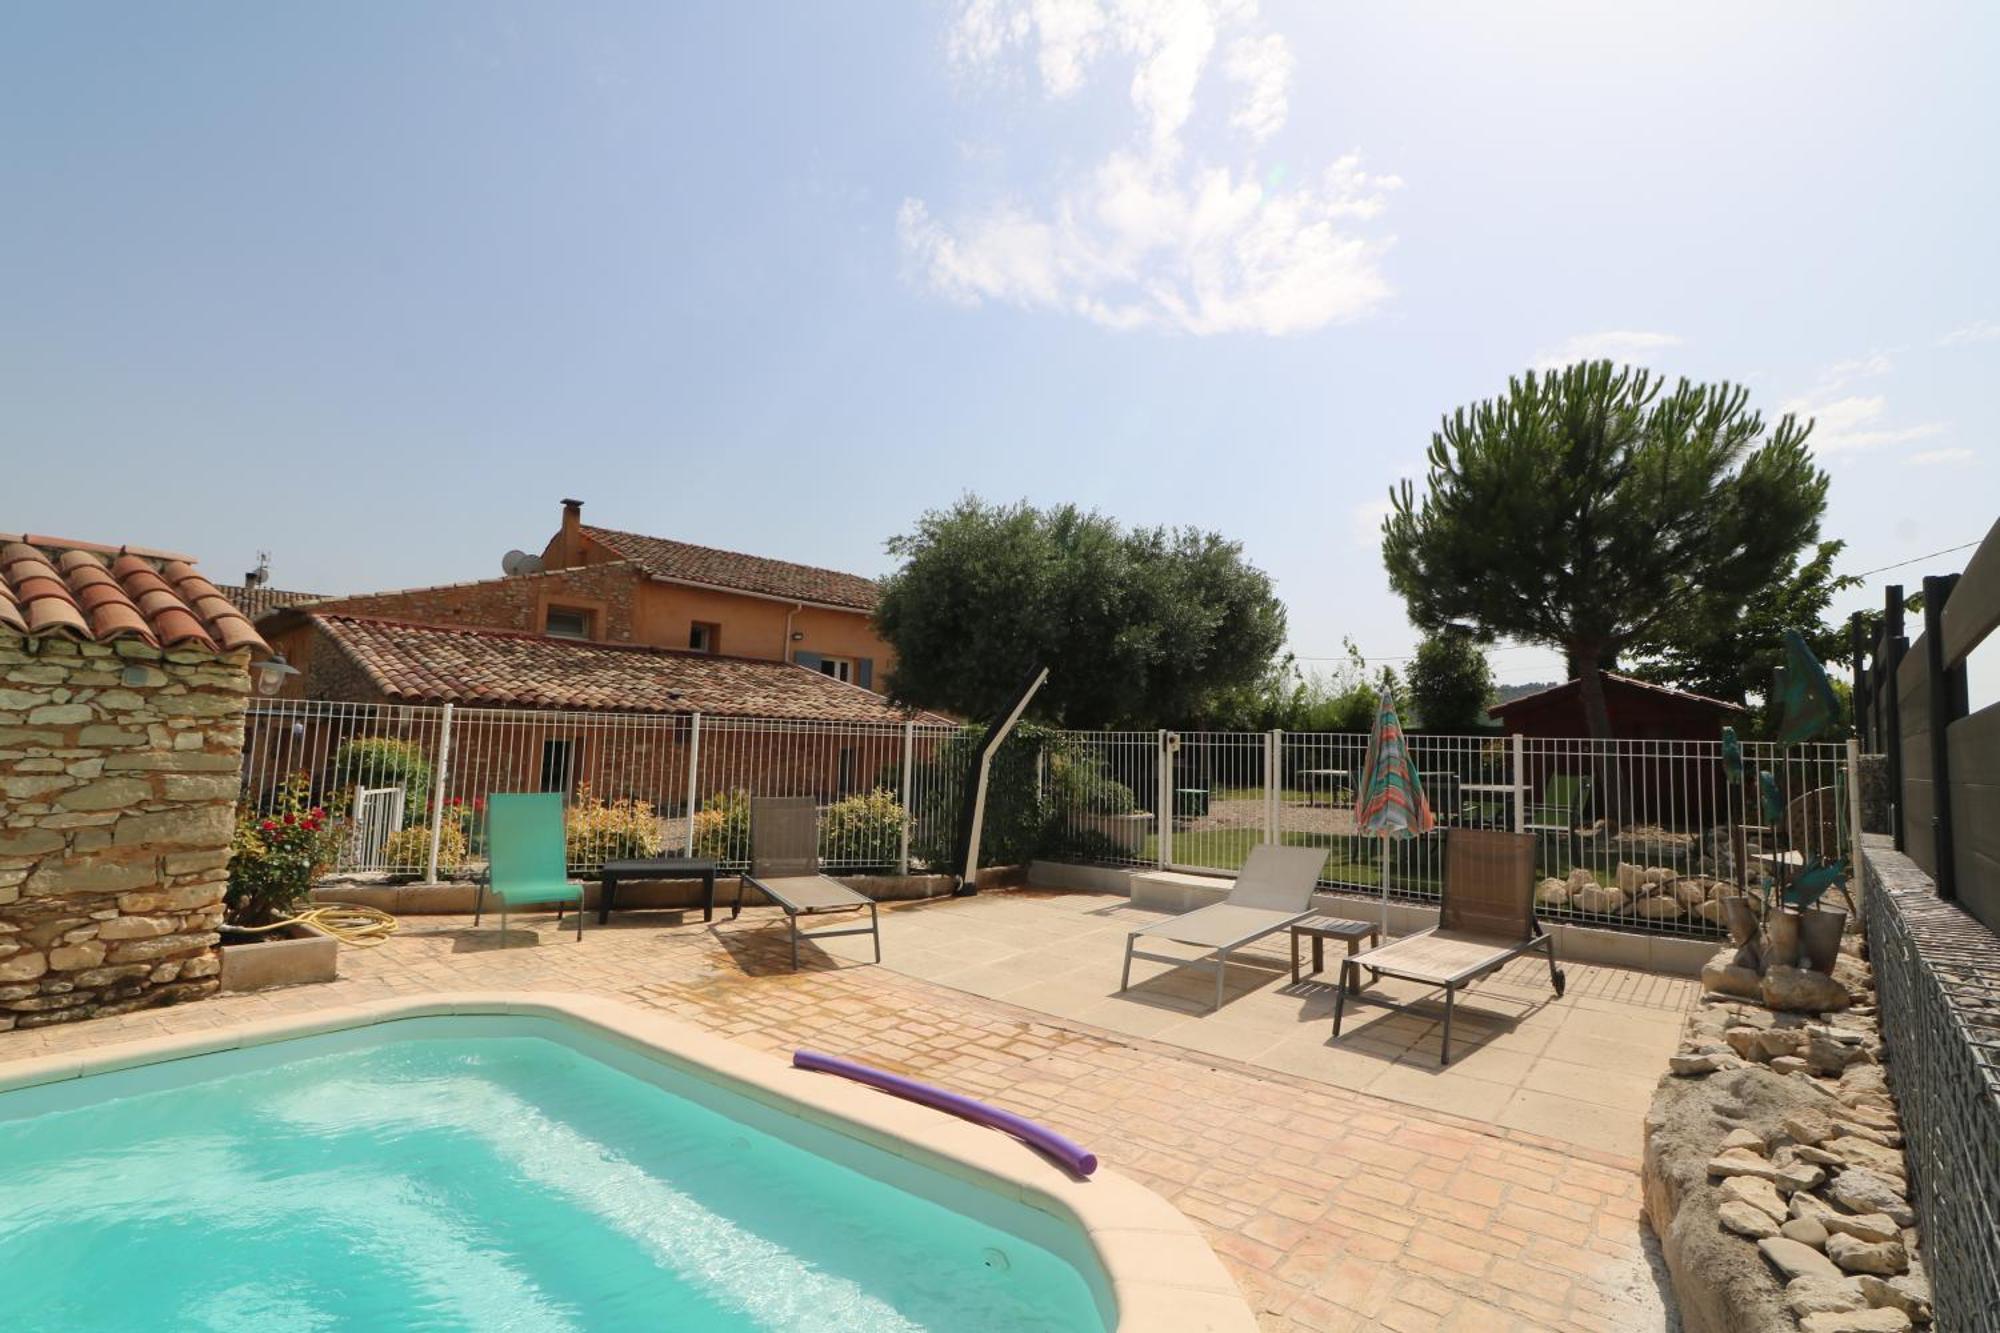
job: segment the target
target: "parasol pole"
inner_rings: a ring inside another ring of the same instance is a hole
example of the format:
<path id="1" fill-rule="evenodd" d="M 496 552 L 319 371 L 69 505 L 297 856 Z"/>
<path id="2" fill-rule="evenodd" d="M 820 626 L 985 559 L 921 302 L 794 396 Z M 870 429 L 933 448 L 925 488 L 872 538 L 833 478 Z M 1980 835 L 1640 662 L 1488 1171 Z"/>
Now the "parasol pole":
<path id="1" fill-rule="evenodd" d="M 1389 837 L 1385 834 L 1379 838 L 1380 852 L 1381 913 L 1381 930 L 1383 943 L 1389 942 L 1388 912 L 1389 900 Z"/>

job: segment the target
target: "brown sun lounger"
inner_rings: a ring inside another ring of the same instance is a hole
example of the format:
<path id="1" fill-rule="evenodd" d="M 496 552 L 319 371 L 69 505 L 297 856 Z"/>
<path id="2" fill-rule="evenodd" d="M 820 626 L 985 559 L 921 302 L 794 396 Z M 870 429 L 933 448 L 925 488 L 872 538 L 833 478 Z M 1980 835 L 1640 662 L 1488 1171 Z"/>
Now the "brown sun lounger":
<path id="1" fill-rule="evenodd" d="M 1535 839 L 1531 834 L 1453 827 L 1446 836 L 1445 870 L 1438 926 L 1343 959 L 1343 983 L 1336 999 L 1333 1034 L 1339 1036 L 1347 993 L 1359 990 L 1359 972 L 1365 969 L 1372 977 L 1391 976 L 1443 988 L 1445 1000 L 1441 1065 L 1448 1064 L 1454 999 L 1457 990 L 1478 981 L 1524 953 L 1540 951 L 1548 957 L 1551 983 L 1559 998 L 1567 981 L 1556 960 L 1553 938 L 1544 931 L 1535 914 L 1533 898 Z"/>
<path id="2" fill-rule="evenodd" d="M 753 798 L 751 805 L 751 867 L 742 882 L 761 891 L 786 914 L 791 930 L 791 959 L 794 972 L 799 968 L 799 939 L 867 934 L 874 937 L 874 962 L 882 962 L 876 903 L 870 898 L 820 872 L 816 805 L 810 797 Z M 864 910 L 869 914 L 868 924 L 806 931 L 800 930 L 800 917 Z"/>

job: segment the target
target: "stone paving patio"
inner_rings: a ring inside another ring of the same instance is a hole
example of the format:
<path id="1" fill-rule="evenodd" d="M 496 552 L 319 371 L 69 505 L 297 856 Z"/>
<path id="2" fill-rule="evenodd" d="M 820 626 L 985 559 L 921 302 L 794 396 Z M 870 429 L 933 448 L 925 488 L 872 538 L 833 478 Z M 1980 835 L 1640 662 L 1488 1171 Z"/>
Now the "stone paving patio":
<path id="1" fill-rule="evenodd" d="M 1436 1046 L 1422 1019 L 1372 1021 L 1359 1056 L 1383 1066 L 1361 1092 L 1326 1071 L 1289 1069 L 1291 1036 L 1262 1044 L 1260 1010 L 1274 1003 L 1296 1014 L 1317 1001 L 1311 993 L 1272 1000 L 1273 977 L 1248 969 L 1231 994 L 1264 987 L 1207 1022 L 1253 1034 L 1210 1043 L 1240 1052 L 1193 1049 L 1193 1021 L 1161 986 L 1167 1002 L 1123 1001 L 1164 1019 L 1149 1037 L 1112 1029 L 1103 1018 L 1058 1016 L 911 974 L 953 956 L 959 985 L 998 987 L 1009 953 L 1067 957 L 1070 972 L 1098 967 L 1104 945 L 1087 926 L 1127 929 L 1120 901 L 1092 895 L 1018 892 L 893 908 L 884 914 L 885 955 L 902 968 L 862 966 L 811 949 L 806 971 L 789 973 L 784 931 L 767 909 L 704 927 L 697 912 L 629 914 L 576 942 L 544 916 L 515 921 L 504 948 L 497 928 L 451 917 L 409 918 L 403 933 L 379 950 L 344 950 L 340 982 L 210 1000 L 85 1023 L 0 1034 L 0 1060 L 238 1022 L 382 996 L 446 990 L 510 988 L 604 994 L 655 1006 L 757 1048 L 784 1053 L 803 1045 L 871 1062 L 1005 1103 L 1093 1146 L 1110 1166 L 1159 1191 L 1203 1227 L 1268 1329 L 1646 1330 L 1675 1324 L 1639 1218 L 1636 1114 L 1599 1107 L 1630 1130 L 1625 1151 L 1606 1151 L 1505 1124 L 1416 1105 L 1401 1081 L 1375 1082 Z M 1479 1051 L 1504 1056 L 1503 1031 L 1620 1043 L 1627 1012 L 1674 1012 L 1672 983 L 1612 969 L 1573 970 L 1568 1012 L 1522 1013 L 1504 997 L 1533 989 L 1503 976 L 1487 1004 L 1519 1017 L 1479 1043 Z M 1530 1088 L 1531 1058 L 1501 1108 Z M 975 939 L 992 943 L 983 962 L 967 956 Z M 1048 1004 L 1063 993 L 1051 974 Z M 1328 1024 L 1307 1024 L 1323 1043 Z"/>
<path id="2" fill-rule="evenodd" d="M 1330 1036 L 1341 943 L 1328 942 L 1325 974 L 1291 984 L 1288 939 L 1280 934 L 1234 957 L 1221 1010 L 1213 1014 L 1213 970 L 1135 961 L 1131 990 L 1117 992 L 1126 934 L 1167 914 L 1132 908 L 1120 894 L 1015 892 L 892 914 L 883 924 L 885 967 L 1078 1022 L 1513 1129 L 1636 1158 L 1641 1150 L 1643 1117 L 1699 988 L 1695 981 L 1612 967 L 1566 964 L 1567 994 L 1556 999 L 1543 961 L 1524 957 L 1459 997 L 1454 1018 L 1452 1064 L 1441 1069 L 1442 1001 L 1402 1013 L 1375 1000 L 1406 1004 L 1435 994 L 1421 985 L 1386 978 L 1348 1001 L 1341 1039 Z M 868 939 L 829 940 L 826 951 L 857 962 L 873 956 Z M 1373 920 L 1374 904 L 1321 898 L 1321 910 Z M 1311 957 L 1302 944 L 1302 971 Z"/>

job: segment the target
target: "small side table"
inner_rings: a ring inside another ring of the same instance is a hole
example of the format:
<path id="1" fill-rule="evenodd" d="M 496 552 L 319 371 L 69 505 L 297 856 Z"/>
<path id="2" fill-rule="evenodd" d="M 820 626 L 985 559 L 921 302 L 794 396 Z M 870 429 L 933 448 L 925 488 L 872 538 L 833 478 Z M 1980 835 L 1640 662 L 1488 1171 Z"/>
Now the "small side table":
<path id="1" fill-rule="evenodd" d="M 1323 915 L 1312 915 L 1292 924 L 1290 930 L 1291 974 L 1294 985 L 1300 980 L 1300 938 L 1310 938 L 1312 943 L 1312 972 L 1317 973 L 1324 971 L 1324 941 L 1330 938 L 1345 940 L 1349 957 L 1358 952 L 1362 939 L 1367 939 L 1372 947 L 1380 938 L 1379 924 Z M 1358 976 L 1349 984 L 1358 990 Z"/>
<path id="2" fill-rule="evenodd" d="M 708 859 L 671 857 L 607 861 L 601 867 L 600 925 L 607 923 L 615 904 L 616 891 L 620 882 L 681 878 L 701 878 L 704 882 L 704 922 L 713 922 L 718 862 Z M 741 911 L 741 887 L 732 910 L 732 919 Z"/>

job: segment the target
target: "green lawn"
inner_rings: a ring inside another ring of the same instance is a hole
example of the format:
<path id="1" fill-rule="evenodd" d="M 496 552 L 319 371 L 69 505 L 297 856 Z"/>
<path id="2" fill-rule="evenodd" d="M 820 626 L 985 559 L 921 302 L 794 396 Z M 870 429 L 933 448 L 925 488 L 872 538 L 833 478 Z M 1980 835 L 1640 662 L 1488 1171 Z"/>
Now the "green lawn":
<path id="1" fill-rule="evenodd" d="M 1191 832 L 1177 829 L 1173 839 L 1174 860 L 1178 864 L 1233 871 L 1239 869 L 1253 847 L 1263 841 L 1259 829 L 1231 828 Z M 1380 884 L 1380 853 L 1375 839 L 1338 838 L 1329 849 L 1321 877 L 1324 881 L 1374 888 Z M 1281 841 L 1289 846 L 1318 846 L 1321 840 L 1317 836 L 1296 832 L 1283 833 Z M 1149 836 L 1139 853 L 1143 859 L 1156 860 L 1158 853 L 1157 836 Z M 1435 880 L 1419 875 L 1412 877 L 1398 874 L 1393 882 L 1436 887 Z"/>

